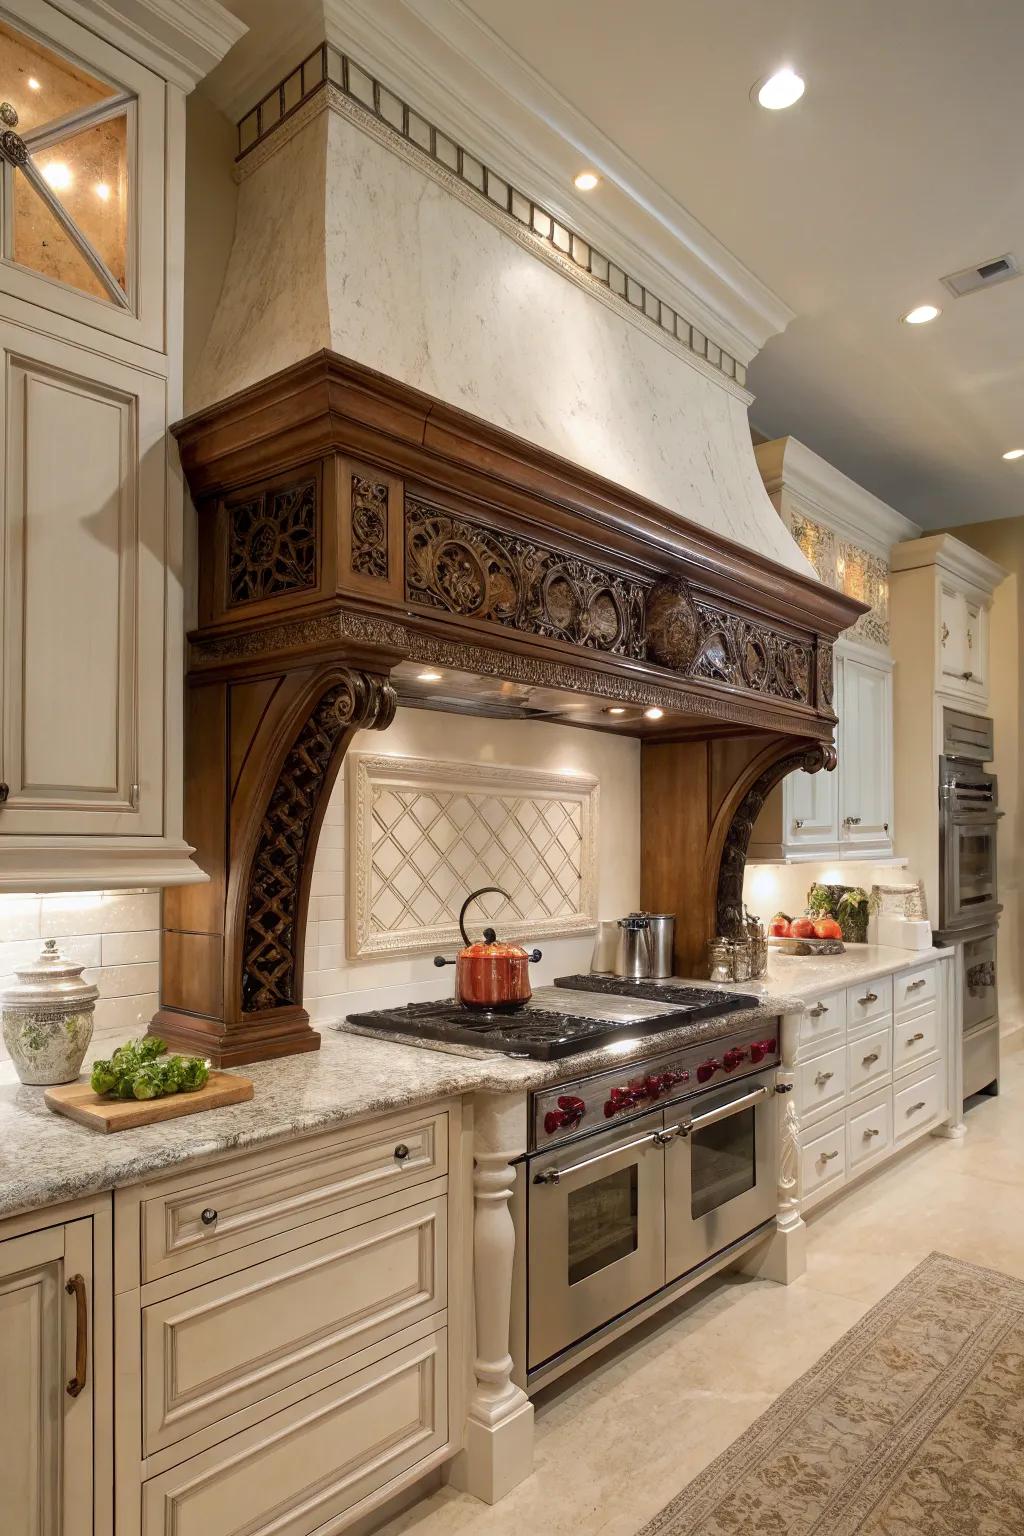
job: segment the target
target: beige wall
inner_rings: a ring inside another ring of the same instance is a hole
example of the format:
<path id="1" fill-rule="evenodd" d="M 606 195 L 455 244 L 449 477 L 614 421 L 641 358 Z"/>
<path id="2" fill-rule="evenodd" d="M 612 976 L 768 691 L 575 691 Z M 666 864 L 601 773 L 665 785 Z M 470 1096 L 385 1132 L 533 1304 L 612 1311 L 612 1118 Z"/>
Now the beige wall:
<path id="1" fill-rule="evenodd" d="M 1024 833 L 1024 785 L 1020 769 L 1020 747 L 1022 674 L 1021 657 L 1024 644 L 1024 617 L 1020 601 L 1024 572 L 1024 516 L 956 527 L 946 530 L 1008 570 L 1008 577 L 995 592 L 991 614 L 990 662 L 990 705 L 994 722 L 996 751 L 994 766 L 999 778 L 1000 805 L 1006 813 L 999 834 L 999 895 L 1004 906 L 999 935 L 999 977 L 1001 1021 L 1004 1033 L 1024 1024 L 1024 964 L 1024 903 L 1021 892 L 1021 838 Z"/>
<path id="2" fill-rule="evenodd" d="M 185 227 L 186 249 L 184 310 L 184 392 L 186 413 L 193 408 L 191 382 L 219 299 L 234 234 L 238 191 L 232 175 L 237 144 L 235 127 L 197 90 L 186 99 L 186 156 Z"/>

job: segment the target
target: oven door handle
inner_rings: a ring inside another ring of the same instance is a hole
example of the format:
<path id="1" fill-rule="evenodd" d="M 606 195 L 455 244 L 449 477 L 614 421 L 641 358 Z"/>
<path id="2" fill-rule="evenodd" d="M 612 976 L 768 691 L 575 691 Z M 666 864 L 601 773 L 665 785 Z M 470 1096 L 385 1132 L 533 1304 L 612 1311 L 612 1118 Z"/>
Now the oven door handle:
<path id="1" fill-rule="evenodd" d="M 772 1090 L 765 1085 L 761 1085 L 737 1098 L 681 1122 L 676 1129 L 678 1136 L 685 1138 L 709 1125 L 719 1122 L 739 1113 L 769 1097 Z"/>
<path id="2" fill-rule="evenodd" d="M 671 1133 L 659 1130 L 637 1138 L 617 1144 L 595 1155 L 563 1168 L 549 1168 L 535 1175 L 533 1181 L 534 1185 L 557 1184 L 564 1177 L 600 1163 L 624 1152 L 650 1144 L 659 1144 L 669 1139 Z"/>

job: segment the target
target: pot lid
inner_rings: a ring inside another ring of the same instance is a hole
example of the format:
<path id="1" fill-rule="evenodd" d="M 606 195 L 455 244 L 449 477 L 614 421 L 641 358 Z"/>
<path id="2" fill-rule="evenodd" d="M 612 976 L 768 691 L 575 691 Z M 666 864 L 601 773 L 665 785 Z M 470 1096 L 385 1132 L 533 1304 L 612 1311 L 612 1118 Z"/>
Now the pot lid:
<path id="1" fill-rule="evenodd" d="M 0 1002 L 5 1008 L 63 1004 L 85 1005 L 94 1003 L 99 994 L 96 986 L 81 980 L 84 966 L 72 961 L 61 954 L 55 939 L 47 939 L 36 961 L 16 969 L 17 981 L 0 994 Z"/>

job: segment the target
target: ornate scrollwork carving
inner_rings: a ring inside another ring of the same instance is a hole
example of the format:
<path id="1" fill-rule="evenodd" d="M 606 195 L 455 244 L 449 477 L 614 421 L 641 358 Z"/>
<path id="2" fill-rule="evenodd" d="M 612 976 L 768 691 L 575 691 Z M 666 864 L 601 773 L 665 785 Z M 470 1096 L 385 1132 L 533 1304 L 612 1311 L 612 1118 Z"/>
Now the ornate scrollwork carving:
<path id="1" fill-rule="evenodd" d="M 735 814 L 726 837 L 719 869 L 716 906 L 717 930 L 722 937 L 740 938 L 743 925 L 743 888 L 746 858 L 753 829 L 771 790 L 789 773 L 800 770 L 810 773 L 835 770 L 837 762 L 836 748 L 831 742 L 820 742 L 793 752 L 767 767 L 746 793 Z"/>
<path id="2" fill-rule="evenodd" d="M 354 573 L 386 581 L 389 574 L 389 544 L 388 535 L 389 505 L 389 487 L 387 482 L 380 482 L 352 473 L 351 480 L 351 568 Z"/>
<path id="3" fill-rule="evenodd" d="M 683 673 L 690 671 L 699 650 L 702 630 L 701 617 L 685 583 L 679 580 L 665 579 L 656 583 L 648 596 L 646 610 L 647 655 L 655 663 Z"/>
<path id="4" fill-rule="evenodd" d="M 811 649 L 809 644 L 783 635 L 723 609 L 698 603 L 702 634 L 699 651 L 691 669 L 691 675 L 729 684 L 763 694 L 802 703 L 811 704 Z"/>
<path id="5" fill-rule="evenodd" d="M 817 650 L 817 708 L 823 712 L 831 712 L 833 708 L 834 692 L 834 676 L 833 649 L 831 645 L 819 639 Z"/>
<path id="6" fill-rule="evenodd" d="M 230 506 L 228 510 L 228 607 L 280 594 L 312 589 L 316 583 L 317 486 L 313 479 L 261 493 L 253 499 Z"/>
<path id="7" fill-rule="evenodd" d="M 392 685 L 379 678 L 355 671 L 333 684 L 317 701 L 287 756 L 264 812 L 248 883 L 242 952 L 242 1008 L 250 1013 L 297 1003 L 295 980 L 297 952 L 301 938 L 298 907 L 314 817 L 339 748 L 347 733 L 358 727 L 385 729 L 393 717 L 397 701 Z"/>
<path id="8" fill-rule="evenodd" d="M 474 524 L 407 497 L 406 504 L 406 597 L 410 602 L 486 620 L 535 635 L 554 638 L 576 645 L 636 659 L 643 659 L 646 585 L 610 572 L 577 557 L 508 533 Z"/>

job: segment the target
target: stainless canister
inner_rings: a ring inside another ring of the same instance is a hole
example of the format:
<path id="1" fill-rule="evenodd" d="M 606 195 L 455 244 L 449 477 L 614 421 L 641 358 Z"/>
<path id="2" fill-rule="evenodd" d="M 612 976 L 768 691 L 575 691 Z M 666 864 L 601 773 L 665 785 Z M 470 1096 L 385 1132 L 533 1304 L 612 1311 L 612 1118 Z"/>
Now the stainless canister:
<path id="1" fill-rule="evenodd" d="M 614 975 L 617 960 L 619 933 L 617 920 L 608 920 L 599 922 L 591 964 L 592 973 L 597 974 Z"/>
<path id="2" fill-rule="evenodd" d="M 647 916 L 631 915 L 618 919 L 618 938 L 615 973 L 618 977 L 628 979 L 650 979 L 652 972 L 651 927 Z"/>
<path id="3" fill-rule="evenodd" d="M 651 939 L 651 977 L 657 979 L 666 979 L 672 977 L 674 970 L 674 937 L 675 915 L 671 913 L 631 913 L 631 917 L 647 918 Z"/>

